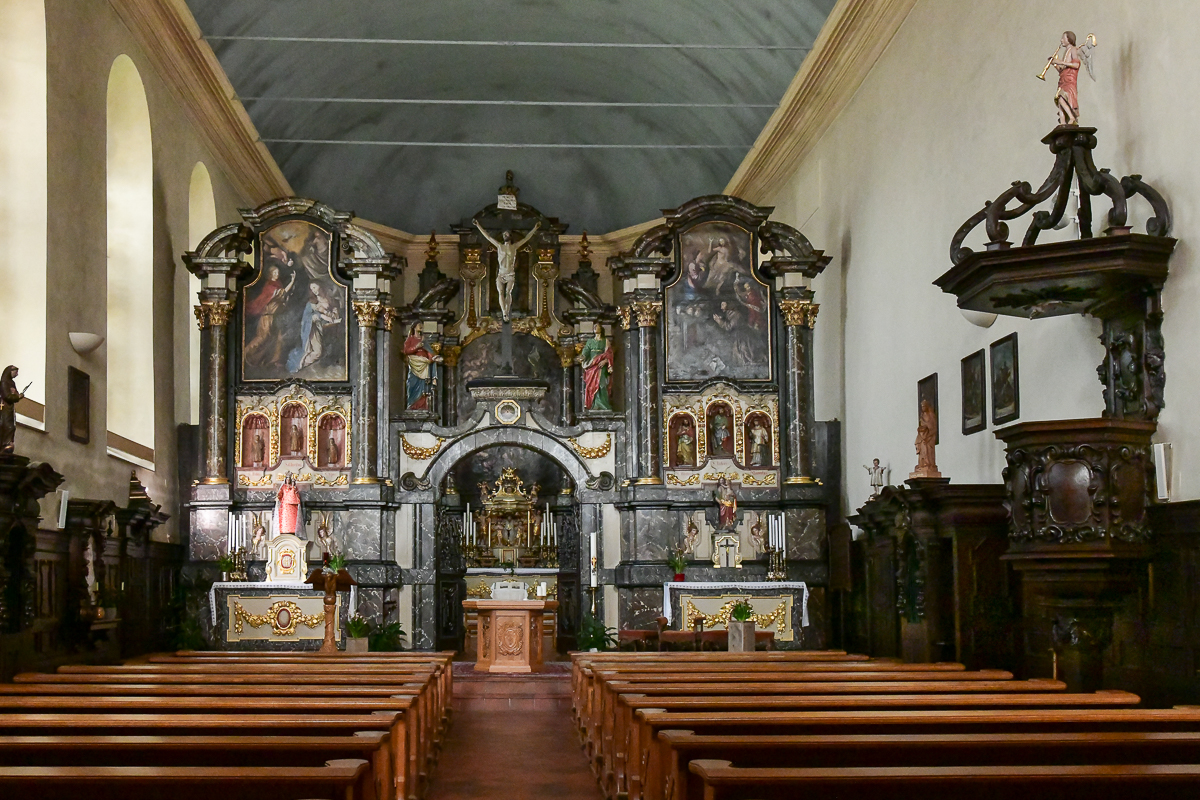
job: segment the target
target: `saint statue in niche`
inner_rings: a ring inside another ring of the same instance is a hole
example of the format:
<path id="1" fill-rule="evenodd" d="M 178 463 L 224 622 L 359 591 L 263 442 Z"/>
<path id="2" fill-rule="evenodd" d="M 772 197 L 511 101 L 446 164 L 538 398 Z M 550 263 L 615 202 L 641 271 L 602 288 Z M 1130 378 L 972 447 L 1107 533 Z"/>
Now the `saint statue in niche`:
<path id="1" fill-rule="evenodd" d="M 267 418 L 261 414 L 254 413 L 246 415 L 242 424 L 242 451 L 240 458 L 242 468 L 261 468 L 267 466 L 268 452 L 268 437 L 267 432 L 269 424 Z"/>
<path id="2" fill-rule="evenodd" d="M 749 456 L 748 461 L 750 466 L 759 467 L 771 466 L 773 461 L 771 450 L 771 431 L 762 414 L 752 414 L 748 426 L 747 437 Z"/>
<path id="3" fill-rule="evenodd" d="M 504 230 L 501 236 L 502 241 L 497 240 L 487 233 L 477 219 L 473 221 L 483 238 L 496 248 L 498 266 L 496 285 L 499 296 L 503 320 L 509 321 L 515 283 L 518 251 L 530 241 L 540 227 L 540 221 L 536 223 L 527 235 L 516 243 L 512 243 L 512 231 Z"/>
<path id="4" fill-rule="evenodd" d="M 15 379 L 19 373 L 18 367 L 9 364 L 4 370 L 0 380 L 0 455 L 10 455 L 14 454 L 16 425 L 15 414 L 15 406 L 24 397 L 23 392 L 17 389 Z"/>
<path id="5" fill-rule="evenodd" d="M 708 447 L 710 457 L 732 457 L 734 453 L 734 445 L 732 433 L 732 413 L 727 404 L 717 403 L 710 407 L 708 423 Z"/>
<path id="6" fill-rule="evenodd" d="M 346 422 L 340 414 L 328 413 L 319 417 L 317 434 L 318 468 L 338 469 L 344 466 Z"/>
<path id="7" fill-rule="evenodd" d="M 304 432 L 301 427 L 298 419 L 293 418 L 291 421 L 289 443 L 290 441 L 289 454 L 295 456 L 304 454 Z"/>
<path id="8" fill-rule="evenodd" d="M 611 344 L 605 337 L 602 323 L 596 322 L 594 328 L 594 336 L 585 343 L 580 358 L 584 374 L 585 406 L 586 410 L 597 410 L 612 411 L 610 392 L 614 359 Z"/>
<path id="9" fill-rule="evenodd" d="M 308 423 L 307 410 L 300 403 L 289 403 L 283 409 L 281 415 L 281 452 L 287 457 L 303 457 L 306 452 L 306 439 Z"/>
<path id="10" fill-rule="evenodd" d="M 723 476 L 718 481 L 717 488 L 714 492 L 714 498 L 718 505 L 718 531 L 732 531 L 736 523 L 737 497 L 728 479 Z"/>
<path id="11" fill-rule="evenodd" d="M 339 445 L 336 436 L 331 432 L 328 439 L 327 452 L 327 462 L 331 465 L 337 465 L 340 461 L 341 454 Z"/>
<path id="12" fill-rule="evenodd" d="M 674 456 L 674 466 L 678 467 L 683 466 L 692 467 L 696 466 L 696 454 L 694 432 L 691 417 L 684 415 L 677 417 L 674 422 L 676 426 Z"/>
<path id="13" fill-rule="evenodd" d="M 431 367 L 433 362 L 442 363 L 443 357 L 432 352 L 425 342 L 420 330 L 420 323 L 416 322 L 410 327 L 409 334 L 404 343 L 403 350 L 408 370 L 406 386 L 406 406 L 408 410 L 428 410 L 430 391 L 435 382 Z"/>

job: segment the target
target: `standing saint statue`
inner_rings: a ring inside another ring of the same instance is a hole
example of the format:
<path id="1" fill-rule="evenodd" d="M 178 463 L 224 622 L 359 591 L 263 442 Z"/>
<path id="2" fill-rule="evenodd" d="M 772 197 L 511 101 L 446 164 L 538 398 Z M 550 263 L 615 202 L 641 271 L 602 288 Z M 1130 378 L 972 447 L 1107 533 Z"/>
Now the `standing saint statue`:
<path id="1" fill-rule="evenodd" d="M 264 464 L 266 456 L 266 445 L 262 437 L 261 431 L 256 429 L 254 441 L 252 445 L 252 465 L 258 467 Z"/>
<path id="2" fill-rule="evenodd" d="M 756 418 L 750 429 L 750 466 L 764 466 L 769 465 L 768 449 L 769 431 L 760 419 Z"/>
<path id="3" fill-rule="evenodd" d="M 685 421 L 680 428 L 676 440 L 676 466 L 695 466 L 695 442 L 690 421 Z"/>
<path id="4" fill-rule="evenodd" d="M 586 342 L 580 356 L 580 362 L 583 366 L 585 397 L 585 409 L 590 410 L 613 411 L 610 394 L 614 358 L 611 344 L 605 337 L 602 323 L 596 322 L 594 326 L 594 336 Z"/>
<path id="5" fill-rule="evenodd" d="M 286 476 L 277 493 L 274 513 L 276 534 L 296 534 L 301 514 L 302 501 L 298 487 L 292 474 L 289 472 Z"/>
<path id="6" fill-rule="evenodd" d="M 328 441 L 327 461 L 330 466 L 338 466 L 341 458 L 341 454 L 337 439 L 336 433 L 331 430 Z"/>
<path id="7" fill-rule="evenodd" d="M 864 465 L 864 469 L 868 470 L 870 483 L 872 490 L 871 499 L 877 498 L 882 488 L 885 484 L 884 477 L 885 469 L 880 463 L 879 459 L 875 458 L 870 466 Z"/>
<path id="8" fill-rule="evenodd" d="M 17 389 L 15 381 L 19 371 L 15 365 L 9 365 L 4 370 L 0 379 L 0 455 L 10 455 L 14 454 L 16 425 L 15 414 L 15 406 L 23 397 L 23 393 Z"/>
<path id="9" fill-rule="evenodd" d="M 942 478 L 936 464 L 935 448 L 938 425 L 937 414 L 929 400 L 922 400 L 920 404 L 919 423 L 915 445 L 918 461 L 916 468 L 910 473 L 909 478 Z"/>
<path id="10" fill-rule="evenodd" d="M 530 241 L 540 227 L 540 221 L 536 223 L 527 235 L 516 243 L 512 242 L 512 231 L 506 230 L 501 234 L 502 241 L 498 241 L 488 234 L 477 219 L 474 224 L 484 238 L 496 248 L 498 265 L 496 284 L 499 296 L 503 320 L 509 321 L 516 275 L 517 252 Z"/>
<path id="11" fill-rule="evenodd" d="M 408 368 L 408 375 L 406 385 L 406 407 L 410 410 L 425 410 L 429 408 L 429 388 L 435 381 L 430 365 L 443 362 L 443 357 L 432 352 L 426 344 L 420 330 L 420 322 L 412 324 L 403 346 L 404 357 Z"/>
<path id="12" fill-rule="evenodd" d="M 717 488 L 714 493 L 714 498 L 718 505 L 718 531 L 732 531 L 735 527 L 736 521 L 737 497 L 727 477 L 722 476 L 718 481 Z"/>

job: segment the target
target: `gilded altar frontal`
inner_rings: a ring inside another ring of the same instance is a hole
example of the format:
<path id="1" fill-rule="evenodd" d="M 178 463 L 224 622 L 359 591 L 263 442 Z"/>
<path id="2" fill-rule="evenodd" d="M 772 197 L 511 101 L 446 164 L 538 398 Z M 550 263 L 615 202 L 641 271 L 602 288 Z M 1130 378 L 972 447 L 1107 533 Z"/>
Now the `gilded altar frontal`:
<path id="1" fill-rule="evenodd" d="M 1197 129 L 1200 5 L 1184 1 L 779 0 L 680 2 L 529 0 L 0 0 L 0 600 L 0 798 L 118 800 L 425 800 L 555 798 L 606 800 L 1061 798 L 1192 796 L 1200 782 L 1200 471 L 1200 272 Z"/>

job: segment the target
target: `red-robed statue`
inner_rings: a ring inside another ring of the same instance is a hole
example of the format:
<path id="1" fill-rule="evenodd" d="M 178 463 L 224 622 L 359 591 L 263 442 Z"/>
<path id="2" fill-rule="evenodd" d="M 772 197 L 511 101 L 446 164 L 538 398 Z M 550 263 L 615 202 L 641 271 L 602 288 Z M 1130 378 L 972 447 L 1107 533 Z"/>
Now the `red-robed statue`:
<path id="1" fill-rule="evenodd" d="M 580 356 L 580 362 L 583 367 L 585 409 L 590 410 L 597 409 L 607 411 L 613 410 L 610 397 L 611 379 L 614 362 L 612 346 L 605 337 L 602 325 L 598 321 L 594 327 L 594 336 L 586 342 Z"/>
<path id="2" fill-rule="evenodd" d="M 276 534 L 281 534 L 285 533 L 296 534 L 299 524 L 302 501 L 298 487 L 293 476 L 289 472 L 277 493 L 275 511 Z"/>

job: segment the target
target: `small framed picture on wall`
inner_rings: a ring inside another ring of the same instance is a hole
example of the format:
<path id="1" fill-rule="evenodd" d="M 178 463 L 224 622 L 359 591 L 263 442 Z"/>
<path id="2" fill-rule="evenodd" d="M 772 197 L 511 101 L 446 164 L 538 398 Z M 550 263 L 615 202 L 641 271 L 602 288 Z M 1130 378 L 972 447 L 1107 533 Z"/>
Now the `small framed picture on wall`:
<path id="1" fill-rule="evenodd" d="M 1019 393 L 1018 334 L 1014 332 L 990 345 L 990 376 L 992 399 L 992 423 L 1001 424 L 1015 420 L 1020 417 Z"/>
<path id="2" fill-rule="evenodd" d="M 984 430 L 987 423 L 986 382 L 985 350 L 981 349 L 961 360 L 962 434 L 967 435 Z"/>
<path id="3" fill-rule="evenodd" d="M 68 366 L 68 438 L 73 441 L 85 444 L 90 442 L 90 378 L 88 374 L 72 366 Z"/>
<path id="4" fill-rule="evenodd" d="M 917 408 L 918 417 L 917 421 L 919 426 L 921 422 L 921 411 L 923 404 L 927 402 L 931 405 L 934 416 L 938 421 L 938 425 L 935 431 L 935 444 L 940 444 L 940 423 L 938 399 L 938 376 L 936 372 L 918 381 L 917 388 L 918 399 Z"/>

